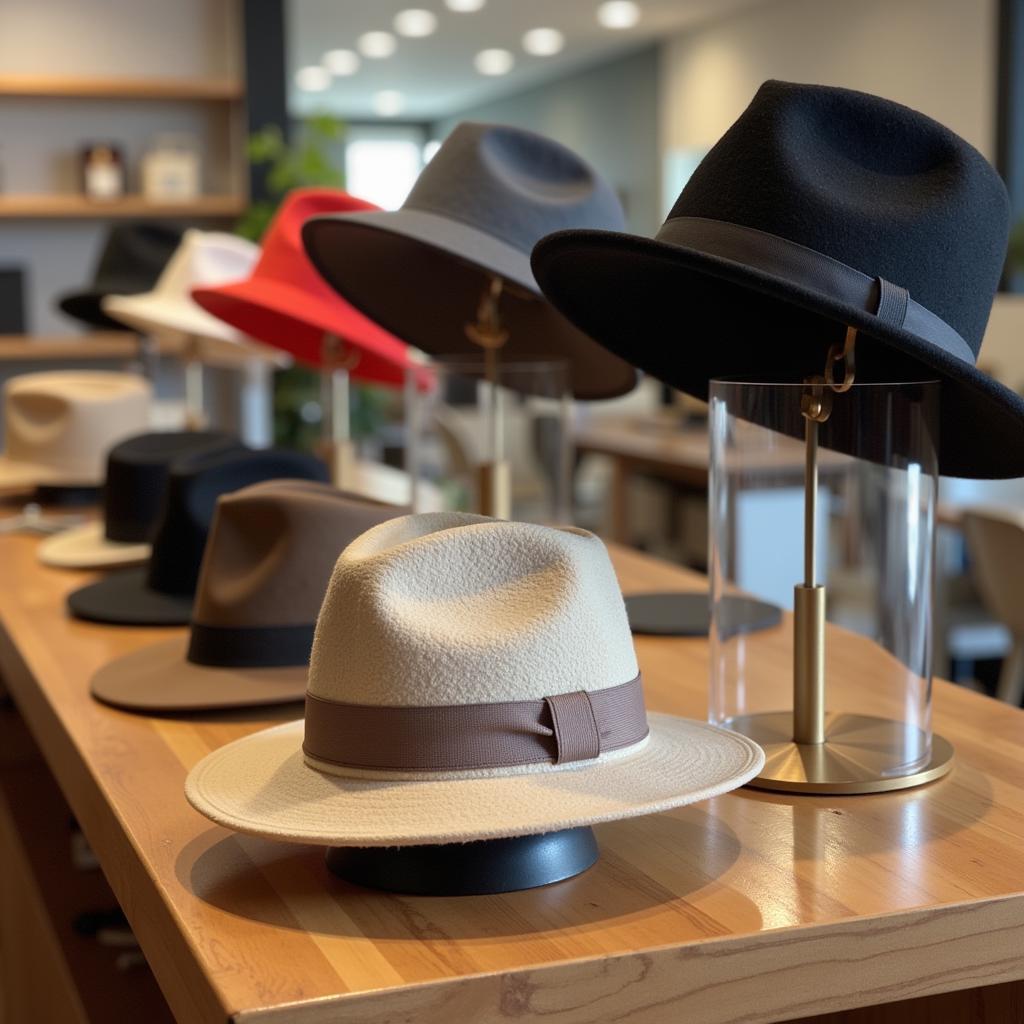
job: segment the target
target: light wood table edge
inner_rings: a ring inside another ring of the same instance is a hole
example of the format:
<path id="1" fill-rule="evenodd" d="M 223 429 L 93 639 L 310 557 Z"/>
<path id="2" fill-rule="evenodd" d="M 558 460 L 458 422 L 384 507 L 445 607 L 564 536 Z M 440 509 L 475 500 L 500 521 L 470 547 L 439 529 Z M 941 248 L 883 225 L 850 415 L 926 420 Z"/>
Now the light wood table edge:
<path id="1" fill-rule="evenodd" d="M 44 751 L 47 762 L 103 868 L 108 881 L 124 911 L 143 950 L 147 951 L 158 982 L 177 1020 L 184 1022 L 225 1022 L 231 1016 L 201 970 L 198 957 L 172 910 L 159 896 L 159 888 L 148 875 L 139 852 L 109 801 L 103 799 L 100 781 L 90 777 L 89 766 L 38 686 L 34 684 L 32 672 L 10 635 L 8 623 L 0 617 L 0 675 L 40 748 Z M 62 737 L 58 743 L 51 740 L 55 733 Z M 164 950 L 160 956 L 153 955 L 158 948 Z"/>
<path id="2" fill-rule="evenodd" d="M 925 912 L 911 910 L 818 926 L 785 928 L 742 939 L 728 937 L 622 955 L 404 987 L 393 992 L 342 996 L 240 1013 L 231 1018 L 241 1024 L 332 1024 L 343 1019 L 368 1024 L 449 1024 L 454 1019 L 482 1024 L 512 1020 L 568 1024 L 595 1024 L 628 1019 L 631 1024 L 676 1024 L 683 1019 L 708 1024 L 765 1024 L 1024 979 L 1024 899 L 1023 895 L 961 904 Z M 762 1007 L 755 1017 L 749 1014 L 753 1002 Z"/>

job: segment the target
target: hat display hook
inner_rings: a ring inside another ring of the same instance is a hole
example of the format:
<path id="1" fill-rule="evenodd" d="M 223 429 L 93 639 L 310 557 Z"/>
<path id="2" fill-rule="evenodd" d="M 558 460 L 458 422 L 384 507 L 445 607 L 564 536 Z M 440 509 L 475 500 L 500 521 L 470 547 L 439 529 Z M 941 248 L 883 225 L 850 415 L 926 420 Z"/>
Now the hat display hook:
<path id="1" fill-rule="evenodd" d="M 855 352 L 857 330 L 848 326 L 844 344 L 830 346 L 823 374 L 806 378 L 801 398 L 801 413 L 805 421 L 804 508 L 804 580 L 794 587 L 793 632 L 793 713 L 773 712 L 743 716 L 734 720 L 733 727 L 761 744 L 767 753 L 763 772 L 748 784 L 755 788 L 793 792 L 844 794 L 880 792 L 918 786 L 945 775 L 952 767 L 953 747 L 940 735 L 932 734 L 931 760 L 915 773 L 893 776 L 886 753 L 897 747 L 906 724 L 877 716 L 827 713 L 826 705 L 826 586 L 817 582 L 818 448 L 820 426 L 829 420 L 838 397 L 851 389 L 856 381 Z"/>
<path id="2" fill-rule="evenodd" d="M 350 373 L 359 364 L 360 352 L 337 335 L 325 333 L 322 340 L 321 355 L 322 359 L 321 388 L 322 430 L 321 434 L 322 456 L 328 466 L 332 482 L 337 487 L 342 488 L 351 485 L 355 459 L 351 434 L 351 392 Z"/>
<path id="3" fill-rule="evenodd" d="M 465 326 L 466 337 L 484 351 L 485 385 L 485 415 L 488 426 L 488 454 L 478 468 L 478 510 L 481 514 L 503 519 L 511 518 L 511 492 L 510 467 L 504 452 L 504 421 L 502 401 L 499 385 L 499 354 L 509 337 L 509 331 L 502 326 L 499 305 L 504 289 L 504 282 L 499 276 L 492 276 L 478 303 L 476 320 Z"/>

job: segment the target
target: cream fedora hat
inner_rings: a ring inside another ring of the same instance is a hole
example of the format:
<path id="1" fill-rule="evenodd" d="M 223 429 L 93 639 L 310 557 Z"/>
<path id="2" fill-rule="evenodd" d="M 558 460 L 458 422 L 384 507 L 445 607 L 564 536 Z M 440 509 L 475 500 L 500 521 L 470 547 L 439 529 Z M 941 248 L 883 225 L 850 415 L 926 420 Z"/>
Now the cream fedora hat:
<path id="1" fill-rule="evenodd" d="M 103 484 L 107 451 L 126 437 L 147 430 L 151 403 L 151 386 L 144 378 L 130 373 L 75 370 L 32 373 L 8 379 L 3 388 L 4 424 L 4 450 L 0 457 L 0 492 L 19 492 L 41 486 L 93 487 Z"/>
<path id="2" fill-rule="evenodd" d="M 316 627 L 304 719 L 262 731 L 213 752 L 196 765 L 186 780 L 186 797 L 203 815 L 233 830 L 294 842 L 357 847 L 441 844 L 542 833 L 665 810 L 724 793 L 754 778 L 765 760 L 759 747 L 744 737 L 701 722 L 645 711 L 638 666 L 617 580 L 602 541 L 591 534 L 452 512 L 402 517 L 375 527 L 349 545 L 337 562 Z"/>
<path id="3" fill-rule="evenodd" d="M 185 711 L 281 704 L 303 699 L 316 620 L 338 555 L 349 542 L 374 525 L 403 513 L 403 509 L 362 501 L 322 483 L 296 480 L 275 480 L 250 486 L 219 498 L 200 573 L 190 635 L 149 646 L 107 664 L 94 675 L 90 688 L 97 699 L 121 708 L 149 712 Z"/>
<path id="4" fill-rule="evenodd" d="M 178 248 L 167 264 L 152 290 L 141 294 L 107 295 L 101 302 L 103 312 L 126 327 L 163 338 L 171 343 L 196 339 L 204 360 L 212 364 L 237 365 L 247 359 L 258 358 L 283 366 L 292 362 L 287 354 L 253 342 L 234 328 L 206 311 L 191 298 L 191 288 L 223 285 L 248 277 L 259 258 L 259 245 L 233 234 L 191 228 L 186 231 Z"/>

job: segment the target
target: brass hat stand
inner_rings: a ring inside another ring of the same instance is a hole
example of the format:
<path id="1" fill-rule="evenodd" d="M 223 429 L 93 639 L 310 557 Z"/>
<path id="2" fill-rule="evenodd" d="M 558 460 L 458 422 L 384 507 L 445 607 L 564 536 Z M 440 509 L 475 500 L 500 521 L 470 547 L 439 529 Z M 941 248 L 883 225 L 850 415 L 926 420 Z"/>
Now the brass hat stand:
<path id="1" fill-rule="evenodd" d="M 488 427 L 487 456 L 478 467 L 477 492 L 477 508 L 480 514 L 502 519 L 511 519 L 511 474 L 509 462 L 505 457 L 504 419 L 501 394 L 499 386 L 499 353 L 510 335 L 500 321 L 499 304 L 504 287 L 502 279 L 493 276 L 478 305 L 476 321 L 466 325 L 465 331 L 468 338 L 484 351 L 485 388 L 484 413 Z"/>
<path id="2" fill-rule="evenodd" d="M 351 392 L 350 373 L 359 362 L 359 350 L 347 346 L 338 336 L 327 333 L 323 336 L 321 347 L 320 403 L 321 407 L 321 437 L 318 454 L 327 465 L 333 485 L 339 489 L 354 488 L 355 452 L 351 434 Z"/>
<path id="3" fill-rule="evenodd" d="M 824 374 L 807 379 L 800 406 L 805 423 L 804 512 L 804 581 L 794 587 L 793 710 L 736 716 L 729 726 L 757 741 L 767 753 L 764 771 L 748 785 L 767 790 L 815 794 L 859 794 L 897 790 L 921 785 L 945 775 L 952 768 L 953 748 L 942 736 L 932 734 L 930 762 L 909 774 L 893 774 L 889 769 L 892 750 L 899 748 L 907 724 L 878 716 L 845 713 L 831 714 L 826 710 L 827 684 L 825 665 L 826 629 L 826 586 L 817 582 L 816 535 L 818 492 L 818 427 L 830 418 L 835 400 L 854 385 L 856 330 L 848 327 L 844 345 L 830 347 Z"/>

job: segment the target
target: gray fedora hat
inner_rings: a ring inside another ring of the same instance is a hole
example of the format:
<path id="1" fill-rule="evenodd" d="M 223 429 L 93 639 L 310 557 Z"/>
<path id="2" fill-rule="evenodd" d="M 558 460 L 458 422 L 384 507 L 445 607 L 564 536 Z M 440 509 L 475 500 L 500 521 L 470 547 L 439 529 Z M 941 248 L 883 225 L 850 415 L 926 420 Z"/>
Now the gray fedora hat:
<path id="1" fill-rule="evenodd" d="M 403 340 L 433 355 L 480 352 L 464 333 L 490 280 L 497 277 L 505 284 L 498 311 L 509 336 L 505 351 L 510 359 L 542 356 L 566 359 L 574 396 L 585 399 L 614 397 L 634 387 L 637 373 L 627 362 L 597 345 L 552 307 L 542 295 L 529 263 L 535 242 L 553 231 L 576 228 L 622 230 L 625 221 L 621 205 L 611 186 L 571 150 L 541 135 L 511 127 L 464 122 L 456 127 L 421 174 L 401 210 L 332 215 L 312 218 L 303 225 L 303 242 L 314 265 L 330 285 L 360 311 Z"/>

